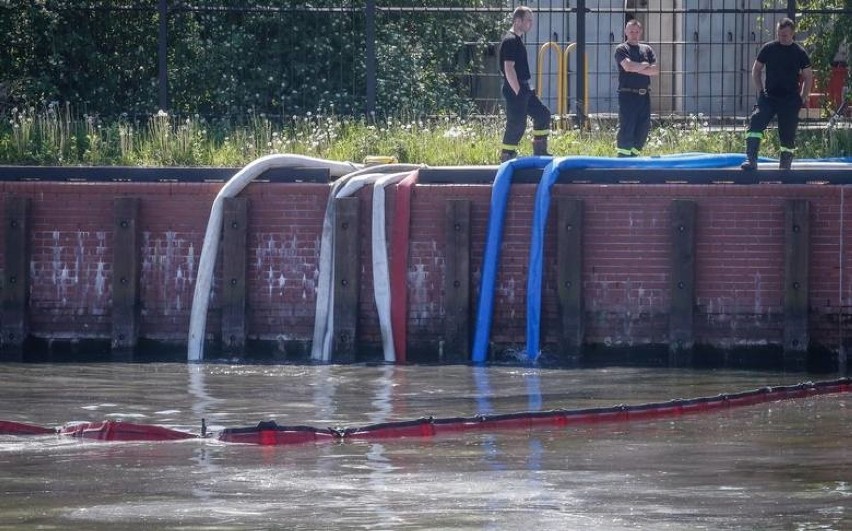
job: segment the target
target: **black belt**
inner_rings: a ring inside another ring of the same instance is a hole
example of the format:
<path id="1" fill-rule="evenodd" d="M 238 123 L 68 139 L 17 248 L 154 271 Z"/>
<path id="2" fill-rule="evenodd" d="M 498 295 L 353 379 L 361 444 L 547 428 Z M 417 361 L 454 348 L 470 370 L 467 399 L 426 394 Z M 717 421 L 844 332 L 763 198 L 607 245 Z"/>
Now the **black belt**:
<path id="1" fill-rule="evenodd" d="M 650 93 L 650 89 L 643 89 L 623 88 L 619 88 L 618 90 L 619 92 L 632 93 L 640 95 L 645 95 Z"/>

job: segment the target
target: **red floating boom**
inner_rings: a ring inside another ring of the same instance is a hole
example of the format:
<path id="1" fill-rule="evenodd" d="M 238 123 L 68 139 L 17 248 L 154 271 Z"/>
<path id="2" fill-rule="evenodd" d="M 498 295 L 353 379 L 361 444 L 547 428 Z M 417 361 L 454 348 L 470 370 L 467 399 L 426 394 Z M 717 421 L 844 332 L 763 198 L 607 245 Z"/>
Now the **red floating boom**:
<path id="1" fill-rule="evenodd" d="M 154 425 L 139 424 L 128 422 L 112 420 L 89 423 L 80 423 L 63 426 L 60 433 L 68 436 L 105 441 L 165 441 L 198 438 L 195 434 L 174 430 Z"/>
<path id="2" fill-rule="evenodd" d="M 585 424 L 656 419 L 708 412 L 775 401 L 852 391 L 852 379 L 843 378 L 836 380 L 787 386 L 767 387 L 738 393 L 688 399 L 677 399 L 664 402 L 568 410 L 563 409 L 467 417 L 427 418 L 380 423 L 354 428 L 317 428 L 309 426 L 279 426 L 273 421 L 263 421 L 252 427 L 224 429 L 217 438 L 223 442 L 265 445 L 284 445 L 338 441 L 388 439 L 411 437 L 431 437 L 437 435 L 473 431 L 528 430 Z M 198 438 L 198 435 L 157 426 L 110 420 L 101 422 L 69 424 L 58 430 L 62 435 L 106 441 L 162 441 Z M 25 435 L 57 433 L 57 430 L 16 422 L 0 420 L 0 434 Z M 203 425 L 201 438 L 206 435 Z"/>
<path id="3" fill-rule="evenodd" d="M 223 441 L 270 445 L 281 445 L 334 440 L 368 440 L 413 437 L 431 437 L 437 435 L 473 431 L 528 430 L 586 424 L 656 419 L 708 412 L 775 401 L 827 394 L 850 392 L 852 384 L 848 378 L 832 381 L 763 388 L 738 393 L 688 399 L 678 399 L 665 402 L 569 410 L 557 410 L 489 415 L 478 415 L 473 417 L 429 418 L 375 424 L 362 427 L 339 429 L 321 429 L 308 426 L 279 426 L 273 421 L 259 423 L 257 427 L 224 430 L 219 438 Z"/>
<path id="4" fill-rule="evenodd" d="M 57 430 L 53 428 L 47 428 L 35 425 L 11 421 L 0 420 L 0 435 L 40 435 L 53 434 L 57 433 Z"/>
<path id="5" fill-rule="evenodd" d="M 332 431 L 328 429 L 320 429 L 308 426 L 279 426 L 273 421 L 263 421 L 254 427 L 242 428 L 231 428 L 223 430 L 219 436 L 219 440 L 226 442 L 265 445 L 280 445 L 297 444 L 309 442 L 330 442 L 335 438 Z"/>

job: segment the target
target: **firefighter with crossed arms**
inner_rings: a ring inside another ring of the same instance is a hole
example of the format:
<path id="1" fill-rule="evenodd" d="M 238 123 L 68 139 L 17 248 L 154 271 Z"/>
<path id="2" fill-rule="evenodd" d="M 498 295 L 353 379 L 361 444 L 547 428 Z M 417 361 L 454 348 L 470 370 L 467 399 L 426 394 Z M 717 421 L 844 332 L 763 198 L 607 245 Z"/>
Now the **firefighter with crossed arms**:
<path id="1" fill-rule="evenodd" d="M 618 157 L 634 157 L 640 155 L 646 141 L 650 128 L 650 78 L 659 75 L 659 67 L 656 63 L 656 55 L 650 45 L 640 42 L 642 35 L 642 24 L 636 19 L 631 19 L 626 23 L 624 31 L 626 40 L 616 47 L 614 55 L 619 74 L 618 100 L 619 104 L 619 124 L 616 143 Z"/>

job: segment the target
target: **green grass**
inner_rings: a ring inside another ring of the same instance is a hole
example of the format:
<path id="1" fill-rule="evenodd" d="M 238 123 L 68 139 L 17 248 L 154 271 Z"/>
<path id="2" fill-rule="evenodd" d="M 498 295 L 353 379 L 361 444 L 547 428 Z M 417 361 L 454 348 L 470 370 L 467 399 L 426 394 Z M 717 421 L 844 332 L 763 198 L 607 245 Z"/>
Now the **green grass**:
<path id="1" fill-rule="evenodd" d="M 249 113 L 238 122 L 230 120 L 210 120 L 197 116 L 171 116 L 161 112 L 140 120 L 123 117 L 107 120 L 95 116 L 75 115 L 70 105 L 53 105 L 41 108 L 9 109 L 0 124 L 0 164 L 44 165 L 199 166 L 240 167 L 261 156 L 277 153 L 291 153 L 333 160 L 361 161 L 369 155 L 393 155 L 401 162 L 441 165 L 475 165 L 496 163 L 504 124 L 503 116 L 495 116 L 466 119 L 455 116 L 420 118 L 391 118 L 374 124 L 363 119 L 333 115 L 307 115 L 275 120 Z M 691 152 L 738 153 L 743 150 L 743 126 L 712 130 L 700 115 L 652 128 L 644 154 L 657 155 Z M 612 156 L 614 152 L 616 123 L 594 123 L 587 128 L 555 128 L 551 138 L 550 151 L 556 155 Z M 852 157 L 852 128 L 848 120 L 833 128 L 800 129 L 797 156 L 803 158 Z M 778 144 L 774 129 L 770 129 L 760 155 L 777 156 Z M 528 137 L 521 144 L 520 154 L 532 153 Z"/>

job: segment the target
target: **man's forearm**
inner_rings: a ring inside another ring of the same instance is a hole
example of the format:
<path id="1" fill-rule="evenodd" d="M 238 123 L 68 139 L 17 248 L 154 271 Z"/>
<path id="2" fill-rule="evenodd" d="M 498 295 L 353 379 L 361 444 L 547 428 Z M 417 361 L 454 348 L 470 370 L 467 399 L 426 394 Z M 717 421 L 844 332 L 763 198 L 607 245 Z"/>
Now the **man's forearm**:
<path id="1" fill-rule="evenodd" d="M 520 84 L 514 67 L 514 63 L 504 63 L 504 70 L 506 79 L 509 85 L 516 94 L 520 94 Z"/>
<path id="2" fill-rule="evenodd" d="M 763 93 L 764 90 L 761 76 L 759 74 L 757 75 L 753 75 L 752 77 L 753 85 L 757 93 L 759 94 Z"/>
<path id="3" fill-rule="evenodd" d="M 758 95 L 764 92 L 764 89 L 762 75 L 762 67 L 759 63 L 755 62 L 752 69 L 752 82 L 755 89 Z"/>
<path id="4" fill-rule="evenodd" d="M 803 80 L 801 92 L 800 96 L 803 103 L 807 101 L 810 97 L 810 93 L 813 83 L 813 72 L 807 71 L 803 73 Z"/>
<path id="5" fill-rule="evenodd" d="M 654 64 L 648 64 L 640 73 L 645 75 L 651 77 L 659 75 L 659 67 L 656 63 Z"/>

